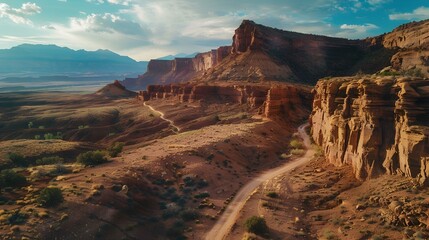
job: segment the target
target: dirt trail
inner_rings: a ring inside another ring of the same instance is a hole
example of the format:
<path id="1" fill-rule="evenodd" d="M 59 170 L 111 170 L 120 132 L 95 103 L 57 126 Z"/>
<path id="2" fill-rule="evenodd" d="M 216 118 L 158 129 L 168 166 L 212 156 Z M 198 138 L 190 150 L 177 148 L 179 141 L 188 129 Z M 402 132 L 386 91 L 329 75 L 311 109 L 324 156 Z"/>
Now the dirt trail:
<path id="1" fill-rule="evenodd" d="M 153 111 L 159 114 L 160 114 L 160 118 L 168 122 L 169 122 L 170 126 L 171 126 L 177 130 L 177 132 L 180 132 L 181 129 L 176 125 L 174 123 L 172 120 L 165 118 L 164 113 L 155 109 L 151 106 L 145 102 L 144 101 L 144 106 L 146 106 L 150 108 L 152 112 Z"/>
<path id="2" fill-rule="evenodd" d="M 206 236 L 205 240 L 223 240 L 229 232 L 236 221 L 240 211 L 242 210 L 247 200 L 255 189 L 264 182 L 289 171 L 309 161 L 314 157 L 315 151 L 312 147 L 310 138 L 305 130 L 309 126 L 308 122 L 307 124 L 302 125 L 298 128 L 298 132 L 299 136 L 303 139 L 304 144 L 307 149 L 305 155 L 291 162 L 289 162 L 280 167 L 267 171 L 254 179 L 245 185 L 237 194 L 220 218 Z"/>

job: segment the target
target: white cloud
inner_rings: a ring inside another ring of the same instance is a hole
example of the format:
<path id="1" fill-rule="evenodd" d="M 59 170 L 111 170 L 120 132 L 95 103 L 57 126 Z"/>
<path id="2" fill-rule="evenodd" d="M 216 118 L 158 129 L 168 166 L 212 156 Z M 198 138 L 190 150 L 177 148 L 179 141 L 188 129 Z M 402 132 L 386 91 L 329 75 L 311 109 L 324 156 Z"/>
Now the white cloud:
<path id="1" fill-rule="evenodd" d="M 374 30 L 379 28 L 379 27 L 373 24 L 369 23 L 361 25 L 349 24 L 343 24 L 339 27 L 342 31 L 336 34 L 337 36 L 352 39 L 366 37 L 371 30 Z"/>
<path id="2" fill-rule="evenodd" d="M 389 17 L 390 20 L 421 20 L 429 18 L 429 8 L 427 7 L 423 7 L 423 6 L 418 8 L 413 11 L 408 13 L 404 13 L 390 14 Z"/>
<path id="3" fill-rule="evenodd" d="M 15 23 L 20 24 L 27 24 L 29 25 L 33 23 L 29 19 L 25 17 L 27 16 L 36 14 L 41 13 L 41 9 L 37 4 L 28 2 L 29 3 L 25 3 L 19 8 L 13 8 L 9 6 L 10 5 L 4 3 L 0 3 L 0 18 L 8 18 Z"/>
<path id="4" fill-rule="evenodd" d="M 387 0 L 367 0 L 367 3 L 371 5 L 379 5 L 383 4 L 387 2 Z"/>
<path id="5" fill-rule="evenodd" d="M 130 0 L 106 0 L 110 3 L 120 5 L 128 6 L 130 4 Z"/>

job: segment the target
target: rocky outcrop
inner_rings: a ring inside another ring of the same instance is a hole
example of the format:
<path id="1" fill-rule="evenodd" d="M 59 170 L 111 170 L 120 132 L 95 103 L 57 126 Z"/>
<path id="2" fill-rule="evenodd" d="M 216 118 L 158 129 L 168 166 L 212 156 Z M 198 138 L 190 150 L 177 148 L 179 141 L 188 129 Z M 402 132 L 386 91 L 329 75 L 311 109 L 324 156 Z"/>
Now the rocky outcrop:
<path id="1" fill-rule="evenodd" d="M 209 52 L 197 54 L 194 58 L 176 58 L 173 60 L 152 60 L 149 62 L 147 72 L 137 78 L 128 78 L 123 81 L 123 83 L 128 89 L 139 90 L 146 88 L 146 86 L 153 84 L 168 84 L 185 82 L 204 74 L 204 72 L 214 67 L 231 53 L 231 47 L 225 46 L 211 51 Z"/>
<path id="2" fill-rule="evenodd" d="M 114 83 L 109 84 L 99 90 L 94 95 L 101 96 L 108 98 L 124 98 L 135 97 L 138 93 L 134 92 L 128 90 L 117 80 L 115 80 Z"/>
<path id="3" fill-rule="evenodd" d="M 383 47 L 391 49 L 397 49 L 397 53 L 392 57 L 391 62 L 394 69 L 413 75 L 429 77 L 429 20 L 424 20 L 426 21 L 414 22 L 403 25 L 395 29 L 390 33 L 386 34 L 383 38 Z"/>
<path id="4" fill-rule="evenodd" d="M 175 99 L 179 102 L 191 102 L 200 101 L 208 103 L 221 103 L 244 104 L 248 105 L 252 109 L 259 109 L 260 113 L 269 118 L 278 119 L 286 118 L 292 121 L 297 121 L 307 117 L 311 108 L 312 96 L 309 87 L 303 86 L 289 85 L 285 84 L 272 86 L 266 85 L 240 85 L 236 84 L 228 85 L 208 85 L 176 84 L 174 85 L 149 85 L 146 91 L 140 91 L 137 98 L 141 101 L 148 101 L 154 99 Z"/>
<path id="5" fill-rule="evenodd" d="M 350 165 L 358 179 L 365 179 L 377 176 L 384 173 L 393 174 L 399 173 L 416 178 L 423 184 L 428 183 L 429 169 L 429 120 L 429 80 L 420 78 L 398 77 L 356 77 L 325 79 L 318 82 L 314 90 L 314 96 L 313 109 L 311 117 L 312 131 L 312 136 L 316 143 L 322 147 L 328 161 L 336 165 Z"/>

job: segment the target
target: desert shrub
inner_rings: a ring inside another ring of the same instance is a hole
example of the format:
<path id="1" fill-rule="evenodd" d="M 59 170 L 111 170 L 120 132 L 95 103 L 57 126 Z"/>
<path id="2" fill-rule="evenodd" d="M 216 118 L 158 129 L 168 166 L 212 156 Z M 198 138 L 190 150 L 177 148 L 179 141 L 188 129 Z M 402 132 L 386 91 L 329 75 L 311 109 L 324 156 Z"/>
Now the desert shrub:
<path id="1" fill-rule="evenodd" d="M 25 177 L 21 174 L 15 172 L 12 170 L 8 169 L 0 172 L 0 188 L 7 187 L 16 187 L 24 185 L 27 181 Z"/>
<path id="2" fill-rule="evenodd" d="M 63 174 L 70 173 L 70 170 L 64 165 L 61 163 L 59 163 L 55 165 L 55 168 L 50 171 L 49 174 L 55 176 Z"/>
<path id="3" fill-rule="evenodd" d="M 112 157 L 116 157 L 122 152 L 124 145 L 124 143 L 120 142 L 115 142 L 115 143 L 111 145 L 108 149 L 109 155 Z"/>
<path id="4" fill-rule="evenodd" d="M 44 138 L 45 140 L 49 140 L 54 139 L 54 135 L 51 133 L 46 133 L 45 135 L 44 133 Z"/>
<path id="5" fill-rule="evenodd" d="M 36 140 L 40 140 L 41 138 L 41 136 L 39 135 L 35 135 L 34 138 Z"/>
<path id="6" fill-rule="evenodd" d="M 302 149 L 294 149 L 289 152 L 293 155 L 300 156 L 304 154 L 306 152 Z"/>
<path id="7" fill-rule="evenodd" d="M 19 154 L 15 153 L 9 153 L 8 155 L 8 159 L 11 161 L 14 166 L 23 167 L 27 167 L 29 163 L 27 159 L 23 156 Z"/>
<path id="8" fill-rule="evenodd" d="M 25 223 L 28 217 L 27 215 L 22 213 L 18 211 L 14 211 L 7 219 L 9 224 L 14 225 L 21 224 Z"/>
<path id="9" fill-rule="evenodd" d="M 259 235 L 263 235 L 267 233 L 268 233 L 268 227 L 267 227 L 265 219 L 263 217 L 253 216 L 246 220 L 244 225 L 247 231 Z"/>
<path id="10" fill-rule="evenodd" d="M 296 149 L 303 149 L 303 143 L 300 141 L 296 139 L 293 139 L 292 141 L 291 139 L 290 146 Z"/>
<path id="11" fill-rule="evenodd" d="M 207 192 L 202 192 L 197 194 L 196 195 L 195 193 L 194 198 L 200 199 L 208 197 L 210 197 L 210 194 Z"/>
<path id="12" fill-rule="evenodd" d="M 78 129 L 80 130 L 89 128 L 89 125 L 82 125 L 78 126 Z"/>
<path id="13" fill-rule="evenodd" d="M 33 128 L 34 125 L 33 122 L 29 122 L 28 125 L 28 126 L 29 129 Z"/>
<path id="14" fill-rule="evenodd" d="M 279 197 L 278 193 L 274 192 L 268 192 L 266 195 L 266 196 L 271 198 L 275 198 Z"/>
<path id="15" fill-rule="evenodd" d="M 188 209 L 184 210 L 181 214 L 181 218 L 185 221 L 191 221 L 199 218 L 199 215 L 198 211 L 197 211 L 193 209 Z"/>
<path id="16" fill-rule="evenodd" d="M 59 204 L 64 201 L 61 189 L 52 187 L 53 188 L 48 188 L 50 187 L 43 189 L 40 193 L 38 198 L 37 201 L 41 206 L 46 207 L 50 207 L 55 206 Z"/>
<path id="17" fill-rule="evenodd" d="M 64 161 L 64 159 L 58 156 L 51 156 L 49 157 L 44 157 L 40 159 L 37 159 L 36 162 L 37 165 L 48 165 L 60 163 Z"/>
<path id="18" fill-rule="evenodd" d="M 107 162 L 106 153 L 102 151 L 97 150 L 95 151 L 91 151 L 79 154 L 77 158 L 77 162 L 86 166 L 93 166 L 101 164 Z"/>

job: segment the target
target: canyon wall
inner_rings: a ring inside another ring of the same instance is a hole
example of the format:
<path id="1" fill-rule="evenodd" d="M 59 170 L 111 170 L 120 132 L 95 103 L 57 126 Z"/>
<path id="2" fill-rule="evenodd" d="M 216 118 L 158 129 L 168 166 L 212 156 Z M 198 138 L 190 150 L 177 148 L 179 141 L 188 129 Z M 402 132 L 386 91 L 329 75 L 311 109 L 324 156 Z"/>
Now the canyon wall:
<path id="1" fill-rule="evenodd" d="M 310 120 L 312 127 L 312 136 L 316 143 L 322 147 L 328 161 L 336 165 L 351 165 L 356 177 L 362 180 L 384 174 L 401 174 L 418 179 L 421 184 L 427 184 L 429 173 L 429 120 L 429 81 L 421 78 L 399 77 L 354 77 L 327 79 L 320 80 L 314 89 L 313 109 Z"/>
<path id="2" fill-rule="evenodd" d="M 391 49 L 398 49 L 397 53 L 391 58 L 391 64 L 395 70 L 400 71 L 407 72 L 408 74 L 425 77 L 429 77 L 429 20 L 424 20 L 426 21 L 414 22 L 402 25 L 383 37 L 383 47 Z"/>
<path id="3" fill-rule="evenodd" d="M 201 101 L 209 103 L 222 103 L 245 104 L 254 109 L 258 109 L 260 113 L 269 118 L 276 119 L 282 119 L 286 118 L 292 121 L 301 121 L 308 116 L 311 107 L 312 97 L 309 87 L 303 86 L 282 84 L 273 86 L 263 85 L 239 85 L 235 84 L 229 85 L 203 85 L 181 84 L 174 84 L 170 85 L 152 85 L 148 86 L 146 91 L 140 91 L 137 98 L 141 101 L 147 101 L 155 99 L 174 99 L 180 102 L 190 102 Z"/>
<path id="4" fill-rule="evenodd" d="M 214 67 L 231 53 L 231 47 L 225 46 L 209 51 L 209 52 L 197 54 L 194 58 L 176 58 L 173 60 L 151 60 L 148 64 L 147 72 L 137 78 L 129 78 L 124 80 L 122 84 L 129 89 L 136 90 L 141 90 L 152 84 L 166 84 L 186 82 L 196 77 L 201 75 L 206 71 Z"/>

